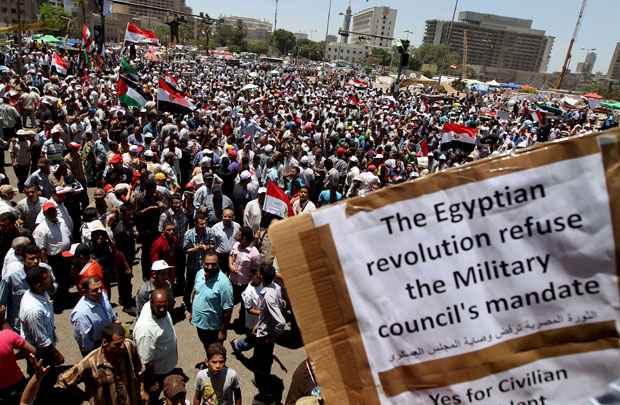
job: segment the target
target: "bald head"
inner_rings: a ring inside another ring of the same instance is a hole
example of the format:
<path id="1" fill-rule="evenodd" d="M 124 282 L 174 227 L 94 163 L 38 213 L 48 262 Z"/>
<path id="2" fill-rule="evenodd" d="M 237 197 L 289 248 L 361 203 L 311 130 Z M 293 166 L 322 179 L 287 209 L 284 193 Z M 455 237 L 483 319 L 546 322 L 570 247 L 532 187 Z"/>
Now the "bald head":
<path id="1" fill-rule="evenodd" d="M 168 292 L 164 289 L 157 289 L 152 292 L 150 298 L 150 305 L 153 318 L 162 318 L 166 316 L 168 309 Z"/>
<path id="2" fill-rule="evenodd" d="M 30 243 L 30 239 L 28 237 L 22 236 L 18 236 L 20 237 L 16 237 L 13 241 L 11 247 L 16 250 L 21 247 L 23 247 L 29 244 Z"/>

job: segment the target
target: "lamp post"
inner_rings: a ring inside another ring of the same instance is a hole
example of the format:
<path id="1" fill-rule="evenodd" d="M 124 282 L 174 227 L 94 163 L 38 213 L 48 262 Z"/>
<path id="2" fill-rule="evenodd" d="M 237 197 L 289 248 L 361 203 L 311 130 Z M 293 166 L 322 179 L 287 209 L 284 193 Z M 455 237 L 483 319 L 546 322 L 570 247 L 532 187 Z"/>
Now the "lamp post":
<path id="1" fill-rule="evenodd" d="M 455 4 L 450 24 L 448 29 L 447 44 L 449 50 L 452 31 L 452 27 L 454 22 L 455 17 L 458 6 L 459 0 L 455 0 Z M 442 76 L 441 71 L 438 78 L 438 86 L 441 86 L 441 82 Z"/>
<path id="2" fill-rule="evenodd" d="M 328 12 L 327 19 L 326 29 L 325 42 L 325 54 L 327 57 L 328 42 L 329 30 L 329 26 L 331 14 L 332 0 L 329 0 Z"/>

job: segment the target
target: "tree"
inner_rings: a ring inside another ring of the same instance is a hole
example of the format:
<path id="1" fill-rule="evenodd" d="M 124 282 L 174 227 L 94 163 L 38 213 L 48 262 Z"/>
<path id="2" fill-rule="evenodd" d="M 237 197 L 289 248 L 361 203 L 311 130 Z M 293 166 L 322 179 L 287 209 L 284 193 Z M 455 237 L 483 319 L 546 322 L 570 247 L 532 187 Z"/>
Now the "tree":
<path id="1" fill-rule="evenodd" d="M 261 41 L 250 41 L 247 45 L 247 51 L 250 52 L 260 55 L 263 54 L 267 54 L 269 50 L 269 45 L 267 42 Z"/>
<path id="2" fill-rule="evenodd" d="M 290 51 L 294 49 L 296 44 L 296 39 L 293 33 L 282 29 L 277 29 L 273 34 L 272 39 L 275 46 L 283 56 L 287 55 Z"/>
<path id="3" fill-rule="evenodd" d="M 71 19 L 71 15 L 65 12 L 63 7 L 55 6 L 46 2 L 41 2 L 39 10 L 40 18 L 42 25 L 42 31 L 57 34 L 65 33 L 67 28 L 67 22 Z"/>
<path id="4" fill-rule="evenodd" d="M 220 19 L 217 24 L 214 31 L 213 41 L 217 47 L 227 46 L 231 44 L 234 33 L 234 29 L 231 25 L 226 23 L 223 19 Z"/>
<path id="5" fill-rule="evenodd" d="M 371 65 L 375 65 L 388 66 L 392 58 L 391 54 L 387 49 L 373 47 L 369 56 L 368 57 L 368 63 Z"/>
<path id="6" fill-rule="evenodd" d="M 298 55 L 305 58 L 317 61 L 323 59 L 324 49 L 324 43 L 312 41 L 308 39 L 303 39 L 296 42 L 298 43 L 296 45 Z"/>
<path id="7" fill-rule="evenodd" d="M 439 72 L 445 72 L 449 69 L 450 65 L 459 64 L 459 56 L 455 53 L 451 51 L 447 45 L 439 44 L 441 45 L 428 44 L 424 44 L 415 49 L 414 56 L 415 64 L 421 68 L 423 64 L 436 65 Z"/>

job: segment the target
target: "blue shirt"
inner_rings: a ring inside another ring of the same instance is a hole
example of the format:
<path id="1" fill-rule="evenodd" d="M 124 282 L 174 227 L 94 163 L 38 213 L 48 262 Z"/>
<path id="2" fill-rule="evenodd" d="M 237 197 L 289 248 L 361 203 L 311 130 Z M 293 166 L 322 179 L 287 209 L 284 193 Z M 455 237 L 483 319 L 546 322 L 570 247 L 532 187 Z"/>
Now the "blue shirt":
<path id="1" fill-rule="evenodd" d="M 117 318 L 105 293 L 103 293 L 100 302 L 96 302 L 84 296 L 78 302 L 72 311 L 70 316 L 70 320 L 74 331 L 74 336 L 81 350 L 85 352 L 89 352 L 97 348 L 101 342 L 103 328 L 117 319 Z"/>
<path id="2" fill-rule="evenodd" d="M 220 235 L 208 228 L 205 231 L 202 235 L 198 235 L 194 227 L 190 230 L 186 231 L 183 240 L 183 248 L 185 252 L 189 249 L 193 248 L 201 243 L 207 245 L 211 244 L 219 249 L 222 243 Z M 188 253 L 187 269 L 196 271 L 202 268 L 202 263 L 205 251 L 200 250 L 193 253 Z"/>
<path id="3" fill-rule="evenodd" d="M 192 305 L 192 324 L 200 329 L 213 331 L 221 329 L 224 311 L 233 309 L 233 291 L 231 283 L 226 275 L 220 271 L 215 275 L 205 281 L 205 274 L 202 268 L 196 275 L 194 290 L 195 294 Z"/>

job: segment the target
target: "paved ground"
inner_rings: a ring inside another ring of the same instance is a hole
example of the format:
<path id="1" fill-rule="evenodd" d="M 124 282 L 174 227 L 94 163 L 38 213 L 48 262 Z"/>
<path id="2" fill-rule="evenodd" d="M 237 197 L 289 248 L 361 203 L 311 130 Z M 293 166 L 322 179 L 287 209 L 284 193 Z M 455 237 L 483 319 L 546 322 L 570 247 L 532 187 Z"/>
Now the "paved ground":
<path id="1" fill-rule="evenodd" d="M 202 345 L 199 340 L 194 327 L 185 319 L 175 324 L 178 342 L 179 360 L 179 365 L 190 378 L 187 384 L 188 400 L 191 400 L 197 371 L 194 367 L 196 363 L 204 360 L 205 353 Z M 58 341 L 58 348 L 64 355 L 67 364 L 73 364 L 82 358 L 74 339 L 69 319 L 70 309 L 56 316 L 56 324 Z M 285 386 L 284 397 L 288 391 L 292 374 L 299 363 L 305 359 L 306 355 L 303 349 L 292 350 L 280 346 L 276 346 L 275 354 L 287 370 L 286 373 L 275 361 L 272 369 L 272 373 L 282 379 Z M 227 365 L 237 371 L 240 377 L 244 404 L 251 404 L 254 396 L 257 392 L 253 382 L 253 375 L 232 353 L 228 342 L 224 344 L 229 353 Z M 132 328 L 135 322 L 134 318 L 123 312 L 121 307 L 117 305 L 116 309 L 122 322 Z M 134 276 L 133 283 L 134 294 L 138 290 L 141 284 L 141 267 L 137 264 L 133 269 Z M 12 168 L 6 167 L 6 171 L 11 180 L 11 184 L 16 185 L 16 180 Z M 112 288 L 112 304 L 117 303 L 118 298 L 117 287 Z M 237 336 L 234 331 L 229 331 L 228 341 Z M 177 307 L 181 304 L 183 298 L 177 297 Z M 22 199 L 24 195 L 18 195 L 15 201 Z M 92 200 L 92 189 L 88 190 Z M 251 351 L 246 354 L 251 357 Z M 25 370 L 25 361 L 22 365 Z M 237 316 L 235 311 L 233 319 Z"/>

